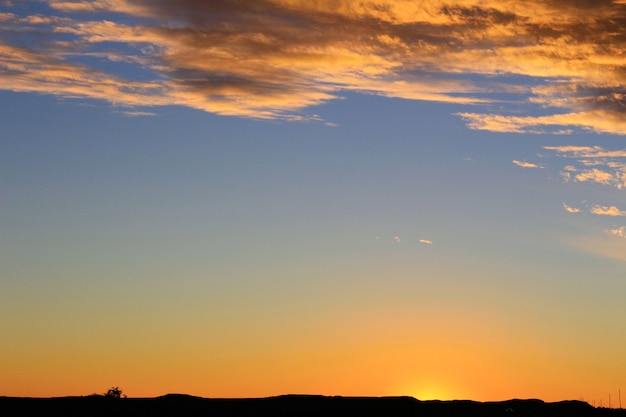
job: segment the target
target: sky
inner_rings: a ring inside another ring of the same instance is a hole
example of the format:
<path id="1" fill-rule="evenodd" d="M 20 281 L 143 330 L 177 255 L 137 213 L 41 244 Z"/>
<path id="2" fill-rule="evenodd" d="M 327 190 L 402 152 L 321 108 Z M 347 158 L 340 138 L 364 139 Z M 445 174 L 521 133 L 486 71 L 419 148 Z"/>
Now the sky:
<path id="1" fill-rule="evenodd" d="M 409 395 L 421 399 L 505 400 L 510 398 L 579 399 L 615 408 L 621 388 L 626 391 L 626 141 L 626 1 L 620 0 L 319 0 L 72 0 L 0 0 L 0 395 L 41 397 L 92 394 L 118 385 L 131 398 L 183 393 L 207 397 L 261 397 L 291 393 L 380 396 Z"/>

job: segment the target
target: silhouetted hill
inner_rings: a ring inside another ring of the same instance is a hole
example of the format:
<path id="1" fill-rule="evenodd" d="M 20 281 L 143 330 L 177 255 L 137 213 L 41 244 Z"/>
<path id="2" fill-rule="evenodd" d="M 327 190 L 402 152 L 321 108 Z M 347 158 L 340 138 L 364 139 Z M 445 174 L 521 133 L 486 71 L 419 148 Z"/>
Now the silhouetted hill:
<path id="1" fill-rule="evenodd" d="M 592 417 L 626 417 L 626 410 L 595 408 L 582 401 L 568 401 L 549 403 L 538 400 L 513 400 L 498 402 L 452 401 L 422 401 L 409 397 L 333 397 L 310 395 L 288 395 L 265 398 L 235 399 L 210 399 L 179 394 L 170 394 L 155 398 L 127 398 L 119 399 L 100 396 L 51 398 L 28 398 L 0 397 L 0 415 L 11 417 L 102 417 L 106 416 L 151 417 L 194 417 L 198 416 L 217 417 L 403 417 Z"/>

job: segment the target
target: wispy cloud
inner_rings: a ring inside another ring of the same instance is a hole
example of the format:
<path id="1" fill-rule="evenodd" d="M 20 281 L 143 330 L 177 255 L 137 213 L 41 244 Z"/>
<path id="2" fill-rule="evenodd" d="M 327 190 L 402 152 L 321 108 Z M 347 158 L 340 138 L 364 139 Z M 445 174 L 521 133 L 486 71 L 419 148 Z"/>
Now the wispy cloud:
<path id="1" fill-rule="evenodd" d="M 518 116 L 475 113 L 457 113 L 467 122 L 469 127 L 473 129 L 510 133 L 521 133 L 542 134 L 546 133 L 563 134 L 573 133 L 573 130 L 563 130 L 564 126 L 579 127 L 584 130 L 602 133 L 623 134 L 626 130 L 626 121 L 624 117 L 624 112 L 619 108 L 611 110 L 597 109 L 593 111 L 556 114 L 541 116 Z M 580 105 L 573 100 L 572 105 Z M 550 126 L 554 129 L 546 129 Z"/>
<path id="2" fill-rule="evenodd" d="M 615 206 L 603 206 L 598 204 L 588 205 L 587 203 L 583 203 L 584 208 L 585 212 L 596 215 L 601 216 L 617 217 L 626 216 L 626 210 L 622 210 Z M 573 207 L 563 202 L 563 208 L 569 213 L 582 213 L 584 209 L 577 207 Z"/>
<path id="3" fill-rule="evenodd" d="M 586 206 L 585 211 L 592 214 L 603 216 L 610 216 L 615 217 L 626 216 L 626 211 L 620 209 L 616 206 L 606 206 L 595 204 L 590 206 L 586 204 L 583 204 Z M 563 202 L 563 206 L 566 211 L 570 213 L 582 213 L 583 209 L 577 207 L 573 207 Z"/>
<path id="4" fill-rule="evenodd" d="M 580 159 L 589 158 L 626 158 L 626 150 L 606 150 L 599 146 L 545 146 L 544 149 L 554 151 L 561 155 Z"/>
<path id="5" fill-rule="evenodd" d="M 127 111 L 123 112 L 123 114 L 128 117 L 139 117 L 152 116 L 156 116 L 156 113 L 151 112 L 135 111 Z"/>
<path id="6" fill-rule="evenodd" d="M 572 207 L 568 205 L 565 203 L 563 203 L 563 206 L 566 211 L 570 213 L 580 213 L 581 211 L 581 209 L 579 208 Z"/>
<path id="7" fill-rule="evenodd" d="M 602 206 L 596 205 L 591 208 L 591 213 L 599 215 L 608 216 L 626 216 L 626 211 L 621 210 L 615 206 Z"/>
<path id="8" fill-rule="evenodd" d="M 420 239 L 419 242 L 423 244 L 431 245 L 433 242 L 430 240 L 424 239 Z"/>
<path id="9" fill-rule="evenodd" d="M 505 132 L 533 132 L 570 133 L 576 129 L 618 134 L 626 132 L 626 84 L 624 51 L 626 44 L 626 4 L 606 0 L 566 3 L 560 0 L 514 0 L 505 2 L 493 0 L 427 0 L 419 2 L 388 0 L 314 2 L 307 0 L 212 1 L 124 0 L 41 0 L 49 6 L 45 14 L 18 15 L 24 8 L 9 8 L 0 15 L 0 89 L 44 93 L 66 97 L 98 99 L 125 106 L 183 105 L 213 113 L 257 118 L 318 119 L 304 109 L 341 97 L 345 90 L 391 97 L 472 105 L 472 111 L 458 113 L 471 128 Z M 501 114 L 485 111 L 482 105 L 498 101 Z M 102 60 L 127 66 L 98 65 Z M 543 109 L 544 115 L 535 116 L 537 109 Z"/>
<path id="10" fill-rule="evenodd" d="M 538 164 L 527 162 L 525 161 L 513 160 L 512 163 L 520 167 L 525 168 L 543 168 L 543 166 Z"/>
<path id="11" fill-rule="evenodd" d="M 620 228 L 610 229 L 609 228 L 608 233 L 622 238 L 626 238 L 626 227 L 618 227 Z"/>
<path id="12" fill-rule="evenodd" d="M 607 150 L 599 146 L 547 146 L 543 148 L 554 152 L 559 156 L 570 159 L 570 163 L 563 167 L 561 174 L 564 179 L 579 182 L 590 182 L 615 187 L 619 189 L 626 189 L 626 150 L 621 149 L 615 150 Z"/>

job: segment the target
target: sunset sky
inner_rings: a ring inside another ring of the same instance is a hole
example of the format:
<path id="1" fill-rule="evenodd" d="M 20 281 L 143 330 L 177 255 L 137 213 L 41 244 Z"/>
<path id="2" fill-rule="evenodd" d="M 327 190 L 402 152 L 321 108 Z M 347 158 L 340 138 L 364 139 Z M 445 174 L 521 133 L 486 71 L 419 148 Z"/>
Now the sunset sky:
<path id="1" fill-rule="evenodd" d="M 183 393 L 207 397 L 260 397 L 292 393 L 335 395 L 410 395 L 420 399 L 506 400 L 511 398 L 578 399 L 617 406 L 618 390 L 626 391 L 626 0 L 0 0 L 0 395 L 41 397 L 92 394 L 118 385 L 131 398 Z"/>

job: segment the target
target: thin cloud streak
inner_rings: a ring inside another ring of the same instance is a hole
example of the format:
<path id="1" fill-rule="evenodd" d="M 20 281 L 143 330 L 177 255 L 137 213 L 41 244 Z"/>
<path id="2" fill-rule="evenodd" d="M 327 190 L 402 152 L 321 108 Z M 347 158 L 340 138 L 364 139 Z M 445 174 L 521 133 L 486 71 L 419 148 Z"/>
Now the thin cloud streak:
<path id="1" fill-rule="evenodd" d="M 563 127 L 579 127 L 584 130 L 602 133 L 624 134 L 626 130 L 626 120 L 624 112 L 611 110 L 598 109 L 590 112 L 583 112 L 556 114 L 545 116 L 512 116 L 491 114 L 469 113 L 458 113 L 467 123 L 471 129 L 508 133 L 520 133 L 543 134 L 547 133 L 562 134 L 573 133 L 568 130 L 564 130 Z M 551 131 L 545 127 L 558 127 Z"/>
<path id="2" fill-rule="evenodd" d="M 520 167 L 525 168 L 543 168 L 543 166 L 537 164 L 524 161 L 514 160 L 512 160 L 512 163 Z"/>
<path id="3" fill-rule="evenodd" d="M 128 117 L 139 117 L 152 116 L 156 116 L 156 113 L 139 111 L 126 111 L 122 113 Z"/>
<path id="4" fill-rule="evenodd" d="M 180 105 L 218 114 L 265 119 L 318 120 L 318 115 L 305 113 L 307 108 L 339 98 L 347 91 L 408 99 L 471 105 L 474 111 L 458 113 L 470 128 L 502 132 L 571 134 L 575 129 L 622 135 L 626 130 L 626 57 L 626 5 L 606 0 L 565 5 L 561 1 L 429 0 L 421 2 L 382 0 L 315 2 L 302 0 L 216 1 L 115 0 L 69 1 L 47 0 L 48 14 L 20 16 L 11 7 L 0 15 L 4 27 L 0 31 L 0 89 L 58 95 L 64 97 L 97 99 L 128 107 Z M 131 65 L 143 76 L 130 80 L 123 71 L 103 70 L 85 56 Z M 486 104 L 498 102 L 503 113 L 482 112 Z M 540 107 L 547 115 L 530 116 L 532 110 Z"/>

